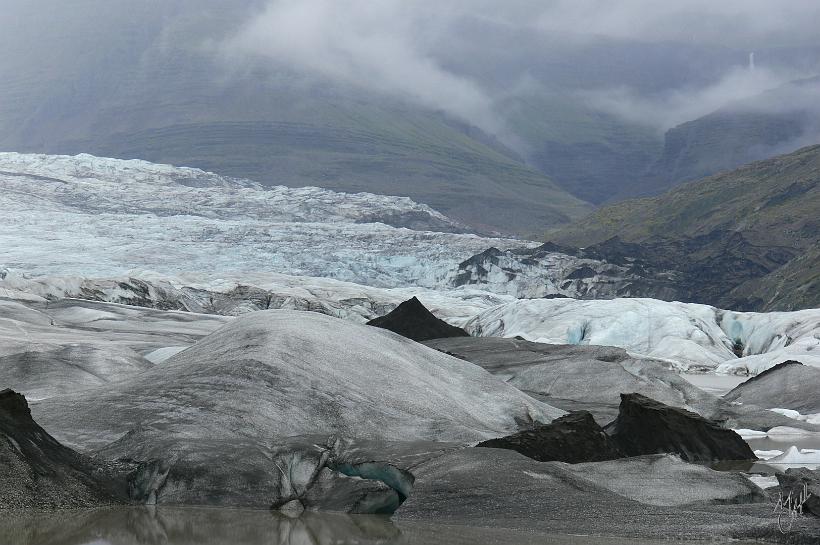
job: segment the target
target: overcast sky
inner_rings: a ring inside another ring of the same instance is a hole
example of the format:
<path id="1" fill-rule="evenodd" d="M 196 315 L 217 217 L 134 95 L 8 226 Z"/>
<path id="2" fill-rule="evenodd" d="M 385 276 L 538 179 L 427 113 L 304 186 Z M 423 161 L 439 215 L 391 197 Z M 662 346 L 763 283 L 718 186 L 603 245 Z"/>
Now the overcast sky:
<path id="1" fill-rule="evenodd" d="M 820 0 L 232 0 L 0 0 L 0 76 L 14 79 L 24 66 L 38 66 L 49 72 L 82 73 L 80 68 L 122 53 L 122 64 L 151 60 L 134 45 L 150 39 L 160 43 L 151 54 L 183 45 L 209 51 L 231 68 L 253 63 L 288 68 L 441 110 L 503 138 L 507 130 L 498 113 L 500 103 L 511 94 L 558 87 L 587 100 L 593 106 L 634 122 L 648 124 L 660 131 L 798 78 L 813 76 L 820 63 Z M 754 70 L 749 65 L 748 54 L 758 52 Z M 94 78 L 83 76 L 84 85 L 92 85 Z M 797 53 L 783 53 L 783 48 L 796 48 Z"/>
<path id="2" fill-rule="evenodd" d="M 232 54 L 256 56 L 335 79 L 400 96 L 430 107 L 438 108 L 496 134 L 504 131 L 494 111 L 494 92 L 477 79 L 460 72 L 456 63 L 444 61 L 449 47 L 481 55 L 482 34 L 470 35 L 465 21 L 481 21 L 530 35 L 537 32 L 564 48 L 583 48 L 602 40 L 659 43 L 677 42 L 681 44 L 749 50 L 820 44 L 820 3 L 816 0 L 662 0 L 424 0 L 271 0 L 257 10 L 223 45 Z M 787 67 L 758 63 L 753 71 L 748 64 L 733 66 L 705 84 L 688 85 L 649 97 L 625 85 L 586 90 L 590 101 L 600 107 L 625 118 L 654 124 L 661 130 L 711 111 L 730 101 L 751 96 L 796 78 L 812 75 Z M 538 57 L 539 51 L 526 51 L 522 54 Z M 464 42 L 475 42 L 476 47 L 463 47 Z M 512 88 L 521 82 L 508 82 Z"/>

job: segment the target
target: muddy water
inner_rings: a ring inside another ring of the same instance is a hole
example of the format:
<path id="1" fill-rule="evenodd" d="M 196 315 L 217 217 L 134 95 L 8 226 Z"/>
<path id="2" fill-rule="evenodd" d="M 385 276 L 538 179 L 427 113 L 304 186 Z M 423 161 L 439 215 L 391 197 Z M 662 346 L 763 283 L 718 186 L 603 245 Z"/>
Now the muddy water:
<path id="1" fill-rule="evenodd" d="M 552 536 L 502 530 L 414 523 L 394 523 L 387 518 L 374 516 L 306 513 L 297 518 L 289 518 L 264 511 L 194 508 L 119 508 L 88 511 L 37 512 L 31 511 L 0 511 L 0 543 L 7 545 L 352 545 L 527 545 L 538 544 L 561 545 L 657 545 L 658 541 L 580 536 Z M 687 545 L 681 541 L 675 541 L 680 545 Z"/>

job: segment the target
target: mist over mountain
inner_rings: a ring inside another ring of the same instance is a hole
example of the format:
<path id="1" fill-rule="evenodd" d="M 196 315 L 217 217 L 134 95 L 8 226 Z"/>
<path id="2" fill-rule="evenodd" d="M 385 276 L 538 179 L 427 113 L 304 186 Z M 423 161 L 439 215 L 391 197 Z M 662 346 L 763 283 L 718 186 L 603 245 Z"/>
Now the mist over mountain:
<path id="1" fill-rule="evenodd" d="M 647 2 L 587 3 L 514 1 L 500 7 L 490 2 L 400 2 L 253 0 L 231 2 L 179 0 L 164 2 L 8 0 L 2 13 L 0 76 L 0 149 L 19 152 L 81 153 L 192 166 L 268 184 L 317 185 L 332 189 L 410 196 L 480 230 L 531 235 L 578 218 L 593 204 L 647 192 L 646 174 L 665 160 L 663 132 L 676 124 L 705 115 L 727 103 L 817 72 L 820 46 L 814 34 L 820 10 L 809 2 L 790 3 L 783 13 L 799 15 L 784 33 L 782 19 L 764 2 L 710 4 L 698 1 L 679 7 L 659 7 Z M 652 183 L 664 185 L 686 178 L 675 174 Z M 748 74 L 750 51 L 755 51 L 756 75 Z"/>
<path id="2" fill-rule="evenodd" d="M 793 81 L 744 99 L 731 102 L 709 114 L 676 126 L 666 133 L 663 154 L 646 177 L 646 191 L 652 193 L 667 187 L 733 168 L 754 161 L 793 151 L 820 142 L 820 104 L 817 99 L 820 95 L 820 77 Z"/>

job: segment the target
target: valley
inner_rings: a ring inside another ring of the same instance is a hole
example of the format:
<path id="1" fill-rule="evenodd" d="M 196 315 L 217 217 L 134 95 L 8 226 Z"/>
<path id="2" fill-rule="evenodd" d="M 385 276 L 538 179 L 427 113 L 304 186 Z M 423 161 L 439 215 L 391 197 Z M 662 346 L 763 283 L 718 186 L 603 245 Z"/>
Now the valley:
<path id="1" fill-rule="evenodd" d="M 237 0 L 0 0 L 0 543 L 11 545 L 495 545 L 819 544 L 820 538 L 820 5 L 816 2 L 687 1 Z"/>

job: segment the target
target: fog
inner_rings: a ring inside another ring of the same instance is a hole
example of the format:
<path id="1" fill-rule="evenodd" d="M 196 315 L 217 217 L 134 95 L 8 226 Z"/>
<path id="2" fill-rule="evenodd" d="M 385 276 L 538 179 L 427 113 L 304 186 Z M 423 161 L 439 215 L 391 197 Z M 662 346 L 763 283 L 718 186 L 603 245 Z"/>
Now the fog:
<path id="1" fill-rule="evenodd" d="M 374 90 L 397 95 L 429 107 L 442 109 L 465 121 L 469 121 L 491 133 L 498 133 L 500 126 L 491 111 L 491 100 L 474 81 L 442 68 L 425 48 L 421 36 L 432 27 L 439 26 L 439 22 L 429 20 L 419 5 L 398 0 L 352 0 L 339 2 L 335 0 L 283 0 L 270 3 L 264 11 L 244 25 L 235 36 L 226 43 L 227 48 L 241 53 L 258 54 L 292 66 L 367 87 Z"/>
<path id="2" fill-rule="evenodd" d="M 323 83 L 333 82 L 437 110 L 510 143 L 513 139 L 500 111 L 500 103 L 522 93 L 539 89 L 574 95 L 596 109 L 660 131 L 799 78 L 816 76 L 820 65 L 820 1 L 719 0 L 656 1 L 652 0 L 357 0 L 145 0 L 136 3 L 122 0 L 0 0 L 0 75 L 8 81 L 23 83 L 22 70 L 37 70 L 38 77 L 59 74 L 77 78 L 85 96 L 96 97 L 103 84 L 115 89 L 120 83 L 104 82 L 103 69 L 130 78 L 127 67 L 144 67 L 162 57 L 178 56 L 179 50 L 201 52 L 226 70 L 212 72 L 213 79 L 224 81 L 236 74 L 286 69 Z M 754 69 L 747 63 L 751 52 L 757 53 Z"/>
<path id="3" fill-rule="evenodd" d="M 611 89 L 590 91 L 585 94 L 592 103 L 602 110 L 610 112 L 628 121 L 653 127 L 662 132 L 687 121 L 701 117 L 722 108 L 740 108 L 743 101 L 779 87 L 802 76 L 793 70 L 783 70 L 739 66 L 728 70 L 726 74 L 712 84 L 700 87 L 673 89 L 655 96 L 643 96 L 629 88 L 621 87 Z M 783 106 L 766 101 L 753 106 L 758 110 Z"/>
<path id="4" fill-rule="evenodd" d="M 611 85 L 582 85 L 570 90 L 588 98 L 593 106 L 636 123 L 649 125 L 660 131 L 796 79 L 813 75 L 818 59 L 779 59 L 771 64 L 763 57 L 754 68 L 745 64 L 748 54 L 758 49 L 808 48 L 820 51 L 820 2 L 805 0 L 786 2 L 744 0 L 661 2 L 645 0 L 606 1 L 602 0 L 513 0 L 501 3 L 483 0 L 273 0 L 254 12 L 221 46 L 233 56 L 263 59 L 412 101 L 442 111 L 501 137 L 506 129 L 497 112 L 496 101 L 524 83 L 553 84 L 548 74 L 533 75 L 527 65 L 537 66 L 544 56 L 566 55 L 567 59 L 592 47 L 621 42 L 651 48 L 653 44 L 737 51 L 736 62 L 717 68 L 705 65 L 702 79 L 654 92 L 615 82 Z M 516 51 L 518 58 L 504 60 L 523 68 L 509 81 L 468 70 L 486 58 L 486 73 L 510 75 L 496 65 L 501 47 Z M 506 35 L 507 43 L 492 40 L 486 29 Z M 644 60 L 637 54 L 633 61 L 637 66 Z"/>
<path id="5" fill-rule="evenodd" d="M 820 5 L 810 0 L 796 0 L 785 2 L 774 2 L 770 0 L 676 0 L 659 2 L 651 0 L 621 0 L 614 2 L 603 0 L 554 0 L 545 3 L 532 2 L 534 8 L 540 12 L 534 24 L 548 31 L 559 32 L 572 29 L 582 37 L 603 36 L 652 42 L 685 41 L 752 49 L 766 47 L 802 44 L 817 44 L 817 26 L 820 21 Z M 538 10 L 539 4 L 545 7 Z"/>

